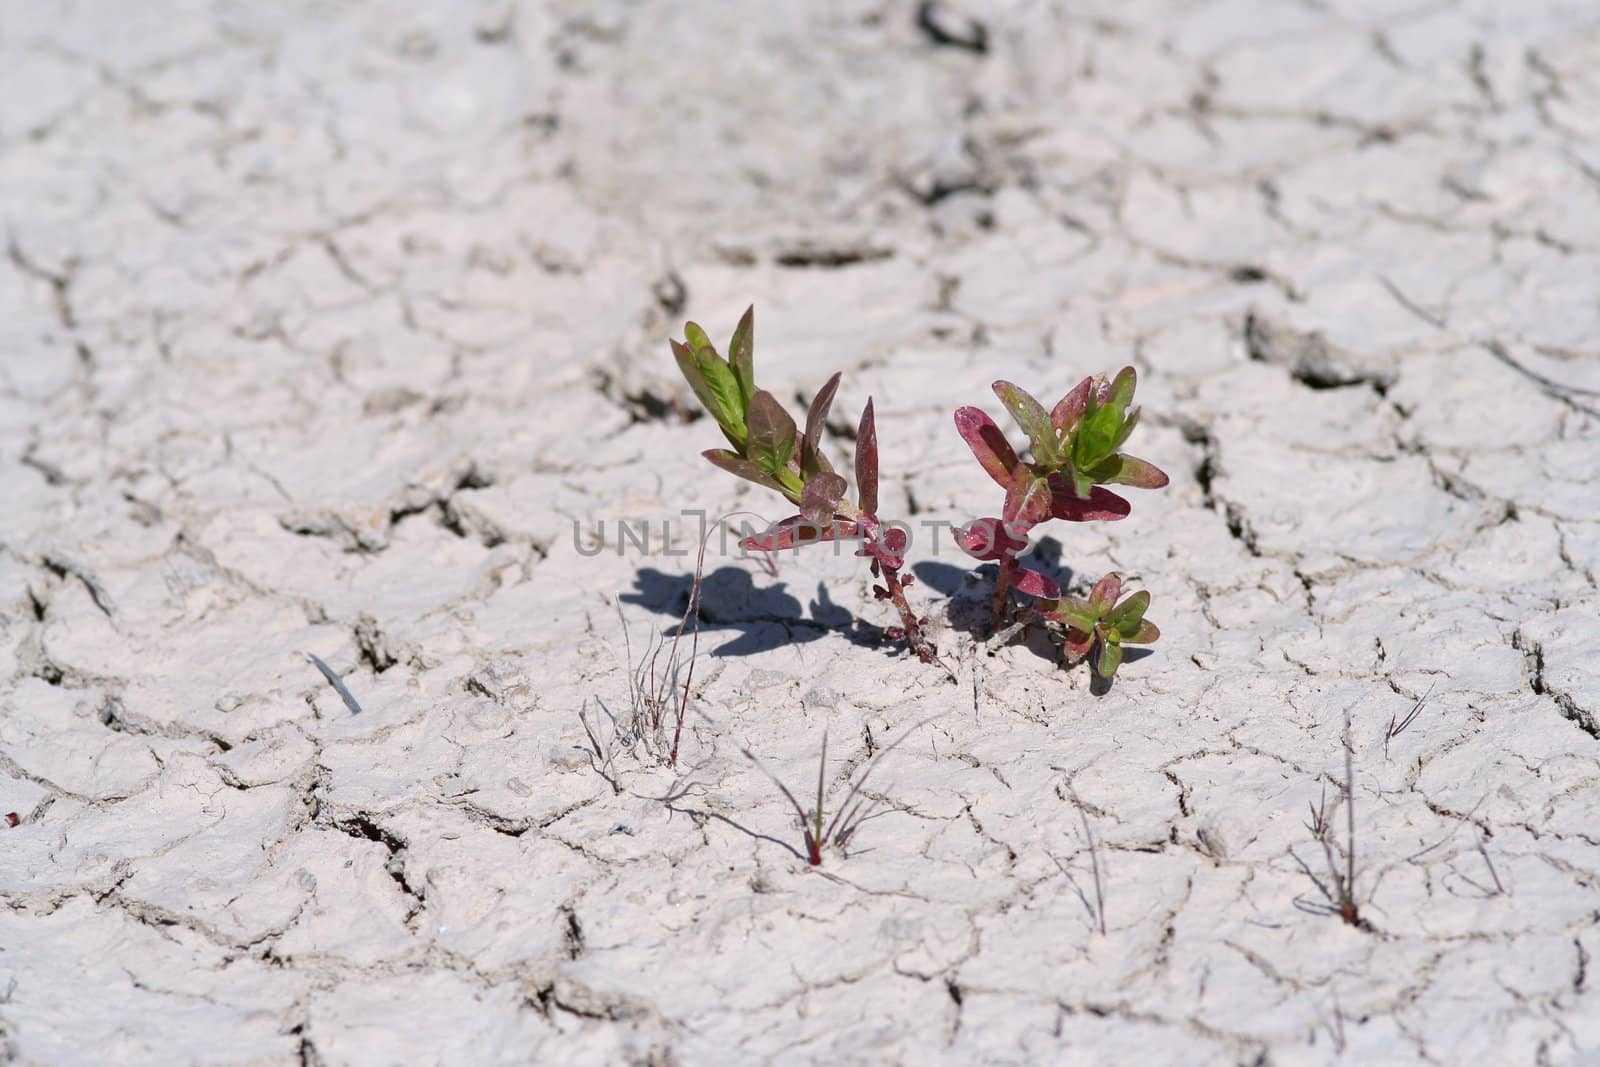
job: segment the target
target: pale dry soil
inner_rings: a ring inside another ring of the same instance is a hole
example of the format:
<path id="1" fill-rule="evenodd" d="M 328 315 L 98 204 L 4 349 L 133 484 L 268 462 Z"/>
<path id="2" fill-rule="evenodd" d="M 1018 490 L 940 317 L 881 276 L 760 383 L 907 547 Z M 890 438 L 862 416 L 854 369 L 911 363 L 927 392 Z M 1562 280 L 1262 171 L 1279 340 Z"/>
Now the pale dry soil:
<path id="1" fill-rule="evenodd" d="M 0 493 L 0 807 L 20 820 L 0 833 L 0 1059 L 27 1065 L 1320 1063 L 1600 1063 L 1600 31 L 1592 2 L 1282 0 L 949 4 L 890 2 L 60 2 L 0 11 Z M 572 526 L 778 505 L 698 459 L 718 438 L 675 377 L 664 341 L 691 314 L 722 338 L 752 300 L 763 384 L 793 401 L 845 371 L 830 449 L 848 458 L 850 417 L 876 397 L 888 516 L 952 521 L 995 512 L 999 498 L 950 425 L 1002 375 L 1053 399 L 1085 373 L 1137 365 L 1146 420 L 1134 447 L 1174 476 L 1121 523 L 1053 530 L 1053 570 L 1080 584 L 1112 568 L 1152 591 L 1164 639 L 1098 697 L 1035 636 L 998 649 L 950 621 L 989 581 L 920 540 L 911 552 L 946 672 L 896 652 L 858 561 L 817 551 L 765 573 L 752 561 L 711 558 L 691 721 L 676 770 L 622 751 L 602 777 L 585 754 L 579 709 L 626 711 L 628 662 L 681 611 L 692 559 L 588 551 Z M 794 816 L 740 746 L 805 793 L 827 728 L 830 804 L 875 750 L 932 715 L 873 770 L 881 812 L 816 872 L 797 859 Z M 1324 861 L 1305 824 L 1324 793 L 1345 849 L 1345 745 L 1350 746 L 1360 928 L 1313 912 Z M 306 657 L 341 673 L 362 710 L 353 715 Z"/>

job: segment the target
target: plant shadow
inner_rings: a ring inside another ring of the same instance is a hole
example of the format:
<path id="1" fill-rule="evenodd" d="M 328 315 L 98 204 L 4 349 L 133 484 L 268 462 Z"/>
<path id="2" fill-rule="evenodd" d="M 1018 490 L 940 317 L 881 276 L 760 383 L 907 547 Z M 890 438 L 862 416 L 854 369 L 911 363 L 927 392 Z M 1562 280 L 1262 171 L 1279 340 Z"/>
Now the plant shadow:
<path id="1" fill-rule="evenodd" d="M 832 601 L 827 585 L 818 581 L 814 598 L 803 607 L 798 598 L 787 591 L 787 583 L 780 580 L 759 586 L 748 571 L 728 564 L 702 577 L 698 617 L 701 634 L 732 630 L 735 636 L 710 650 L 714 656 L 734 657 L 751 655 L 791 645 L 813 642 L 829 634 L 841 635 L 855 645 L 904 652 L 903 643 L 892 640 L 884 629 L 859 620 L 846 608 Z M 618 597 L 622 603 L 640 606 L 671 618 L 664 634 L 674 634 L 687 609 L 694 582 L 692 574 L 671 574 L 645 567 L 634 575 L 634 589 Z"/>
<path id="2" fill-rule="evenodd" d="M 912 570 L 919 580 L 949 598 L 948 615 L 952 628 L 967 634 L 981 643 L 992 637 L 992 604 L 998 565 L 991 563 L 978 565 L 975 570 L 936 562 L 923 562 L 914 565 Z M 1028 569 L 1040 572 L 1064 589 L 1069 587 L 1076 572 L 1062 563 L 1063 546 L 1057 539 L 1048 536 L 1040 539 L 1033 549 L 1019 558 Z M 1045 659 L 1060 660 L 1059 652 L 1048 642 L 1038 642 L 1035 651 Z M 1028 599 L 1013 592 L 1010 601 L 1014 610 Z M 1040 627 L 1028 627 L 1030 638 Z"/>
<path id="3" fill-rule="evenodd" d="M 1110 692 L 1114 685 L 1114 678 L 1106 678 L 1090 665 L 1090 693 L 1095 696 L 1103 696 Z M 1124 645 L 1123 650 L 1123 666 L 1136 662 L 1154 654 L 1153 649 L 1130 646 Z"/>
<path id="4" fill-rule="evenodd" d="M 928 560 L 914 565 L 912 570 L 919 580 L 948 598 L 947 612 L 951 628 L 971 636 L 980 645 L 986 644 L 994 635 L 992 624 L 993 597 L 999 565 L 991 563 L 968 569 Z M 1064 591 L 1070 588 L 1076 572 L 1062 561 L 1063 546 L 1055 537 L 1041 537 L 1031 551 L 1020 557 L 1025 566 L 1050 578 Z M 1062 665 L 1064 669 L 1073 669 L 1078 665 L 1067 663 L 1060 645 L 1051 639 L 1043 624 L 1034 623 L 1026 626 L 1014 638 L 1042 659 Z M 1113 680 L 1103 678 L 1090 666 L 1090 693 L 1102 697 L 1112 689 Z M 1125 662 L 1134 662 L 1151 654 L 1152 649 L 1125 648 Z M 1013 622 L 1018 619 L 1026 598 L 1013 592 L 1011 599 Z"/>

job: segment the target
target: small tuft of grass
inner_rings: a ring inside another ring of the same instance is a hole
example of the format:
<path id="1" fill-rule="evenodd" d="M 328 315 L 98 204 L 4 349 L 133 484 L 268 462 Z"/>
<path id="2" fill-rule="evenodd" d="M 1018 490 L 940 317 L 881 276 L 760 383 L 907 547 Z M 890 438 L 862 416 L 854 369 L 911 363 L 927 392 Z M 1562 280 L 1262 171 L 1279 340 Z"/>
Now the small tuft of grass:
<path id="1" fill-rule="evenodd" d="M 1353 772 L 1353 752 L 1347 713 L 1344 733 L 1345 775 L 1340 791 L 1345 817 L 1345 841 L 1341 850 L 1335 843 L 1329 808 L 1325 781 L 1319 804 L 1310 807 L 1310 816 L 1306 827 L 1322 850 L 1326 871 L 1320 878 L 1305 861 L 1291 849 L 1290 854 L 1318 891 L 1320 899 L 1298 896 L 1294 902 L 1296 907 L 1310 914 L 1336 915 L 1348 925 L 1367 931 L 1372 928 L 1361 915 L 1356 895 L 1357 860 L 1356 853 Z M 1339 861 L 1338 852 L 1342 852 L 1343 863 Z"/>
<path id="2" fill-rule="evenodd" d="M 880 761 L 902 743 L 916 730 L 930 722 L 931 718 L 914 724 L 889 744 L 875 753 L 863 766 L 859 775 L 851 774 L 847 791 L 830 818 L 827 814 L 827 754 L 828 732 L 824 729 L 819 757 L 815 806 L 807 811 L 789 787 L 746 746 L 740 746 L 739 752 L 777 787 L 794 812 L 801 828 L 803 851 L 790 849 L 813 867 L 822 866 L 824 849 L 830 845 L 844 855 L 848 855 L 849 844 L 866 821 L 880 813 L 883 796 L 869 796 L 864 793 L 865 783 Z"/>
<path id="3" fill-rule="evenodd" d="M 578 714 L 589 743 L 587 750 L 593 768 L 611 784 L 614 792 L 622 791 L 613 768 L 618 749 L 633 752 L 641 748 L 655 761 L 676 768 L 684 726 L 688 713 L 695 666 L 698 656 L 699 617 L 706 545 L 713 529 L 724 520 L 719 518 L 701 539 L 686 609 L 670 639 L 654 632 L 637 662 L 632 652 L 631 633 L 619 603 L 618 612 L 624 637 L 625 657 L 629 665 L 629 709 L 621 715 L 614 712 L 597 696 L 596 701 L 610 726 L 609 736 L 604 736 L 604 726 L 598 715 L 591 724 L 586 702 Z"/>

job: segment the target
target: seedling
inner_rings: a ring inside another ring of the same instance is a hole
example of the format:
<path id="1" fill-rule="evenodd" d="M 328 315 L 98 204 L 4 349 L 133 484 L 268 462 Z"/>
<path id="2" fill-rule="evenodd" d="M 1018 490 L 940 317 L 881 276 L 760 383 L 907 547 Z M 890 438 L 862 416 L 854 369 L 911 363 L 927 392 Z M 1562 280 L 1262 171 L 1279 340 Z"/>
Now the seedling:
<path id="1" fill-rule="evenodd" d="M 778 493 L 798 508 L 800 512 L 740 542 L 745 550 L 767 552 L 838 540 L 859 539 L 857 555 L 869 559 L 873 575 L 883 580 L 873 594 L 894 603 L 902 623 L 891 635 L 904 638 L 911 649 L 925 662 L 933 661 L 933 650 L 922 632 L 922 622 L 911 609 L 903 591 L 914 582 L 912 575 L 902 575 L 907 536 L 904 530 L 883 522 L 878 515 L 878 451 L 873 404 L 869 397 L 859 423 L 856 453 L 856 500 L 847 500 L 848 484 L 820 448 L 821 436 L 841 375 L 836 372 L 813 398 L 802 434 L 795 421 L 771 393 L 755 387 L 753 368 L 753 307 L 747 310 L 733 333 L 726 359 L 717 352 L 703 329 L 691 321 L 684 326 L 685 341 L 670 341 L 679 369 L 704 407 L 717 423 L 731 448 L 705 451 L 706 459 L 721 469 Z"/>
<path id="2" fill-rule="evenodd" d="M 1148 591 L 1139 591 L 1118 602 L 1121 592 L 1120 577 L 1114 573 L 1102 578 L 1094 587 L 1087 599 L 1064 595 L 1055 600 L 1040 602 L 1038 609 L 1043 618 L 1065 627 L 1064 648 L 1075 657 L 1089 659 L 1100 677 L 1111 679 L 1122 664 L 1124 644 L 1142 645 L 1154 643 L 1161 636 L 1158 627 L 1143 617 L 1151 600 Z"/>
<path id="3" fill-rule="evenodd" d="M 793 810 L 801 827 L 804 859 L 813 867 L 822 865 L 823 849 L 830 844 L 843 854 L 861 826 L 877 812 L 881 798 L 864 796 L 863 789 L 867 780 L 880 761 L 929 720 L 924 720 L 909 728 L 887 746 L 879 750 L 864 766 L 860 774 L 851 778 L 849 788 L 830 819 L 826 814 L 827 731 L 823 733 L 818 765 L 816 805 L 809 811 L 802 806 L 793 793 L 748 747 L 741 746 L 740 752 L 776 786 Z"/>
<path id="4" fill-rule="evenodd" d="M 963 407 L 955 413 L 956 427 L 988 474 L 1006 491 L 1001 516 L 981 519 L 964 530 L 961 544 L 970 555 L 999 564 L 992 613 L 993 629 L 1001 630 L 1011 588 L 1041 601 L 1040 610 L 1068 626 L 1068 649 L 1085 656 L 1093 644 L 1097 669 L 1108 679 L 1120 665 L 1122 643 L 1148 643 L 1159 635 L 1154 626 L 1141 629 L 1148 593 L 1135 594 L 1126 606 L 1115 605 L 1119 581 L 1110 586 L 1111 605 L 1065 598 L 1054 581 L 1017 563 L 1032 528 L 1052 518 L 1070 522 L 1117 521 L 1131 513 L 1131 503 L 1105 486 L 1116 485 L 1153 489 L 1168 485 L 1168 476 L 1152 464 L 1120 451 L 1138 424 L 1139 410 L 1131 406 L 1136 388 L 1136 371 L 1129 365 L 1108 382 L 1104 376 L 1086 377 L 1048 412 L 1030 393 L 1003 379 L 992 384 L 996 394 L 1028 438 L 1028 460 L 1022 459 L 993 420 L 978 407 Z"/>
<path id="5" fill-rule="evenodd" d="M 1326 874 L 1321 878 L 1291 849 L 1290 854 L 1318 891 L 1321 900 L 1298 896 L 1293 903 L 1301 910 L 1315 915 L 1336 915 L 1348 925 L 1370 931 L 1370 925 L 1361 917 L 1355 896 L 1356 862 L 1352 748 L 1348 736 L 1347 719 L 1345 746 L 1345 777 L 1342 788 L 1346 822 L 1346 840 L 1343 848 L 1344 864 L 1338 863 L 1327 805 L 1326 783 L 1319 804 L 1311 807 L 1306 827 L 1323 852 Z"/>

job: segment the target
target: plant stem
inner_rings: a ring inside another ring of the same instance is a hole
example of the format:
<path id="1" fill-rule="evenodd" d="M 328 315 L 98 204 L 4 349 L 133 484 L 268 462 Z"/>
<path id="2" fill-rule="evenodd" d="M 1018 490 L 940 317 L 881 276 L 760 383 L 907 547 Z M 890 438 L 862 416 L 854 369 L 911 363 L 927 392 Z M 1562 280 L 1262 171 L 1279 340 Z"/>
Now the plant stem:
<path id="1" fill-rule="evenodd" d="M 921 631 L 920 623 L 908 604 L 896 569 L 883 568 L 885 583 L 894 604 L 900 614 L 907 641 L 911 648 L 923 662 L 933 662 L 934 654 Z"/>
<path id="2" fill-rule="evenodd" d="M 1000 560 L 993 605 L 992 627 L 996 632 L 1000 629 L 1004 620 L 1007 594 L 1009 589 L 1015 557 L 1010 555 L 1005 555 Z"/>

